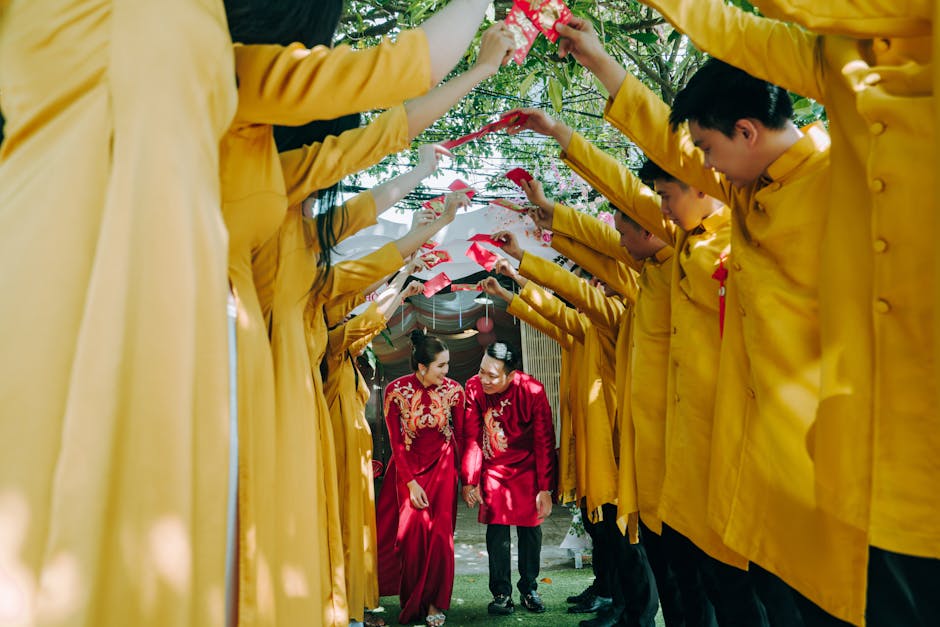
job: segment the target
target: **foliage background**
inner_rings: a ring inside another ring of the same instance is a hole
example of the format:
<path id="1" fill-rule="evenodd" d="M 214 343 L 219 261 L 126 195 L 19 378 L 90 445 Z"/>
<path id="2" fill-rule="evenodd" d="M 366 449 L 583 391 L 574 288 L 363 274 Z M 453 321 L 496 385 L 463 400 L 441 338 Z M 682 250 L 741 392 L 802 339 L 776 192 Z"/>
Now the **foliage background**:
<path id="1" fill-rule="evenodd" d="M 565 121 L 592 142 L 634 167 L 640 164 L 641 152 L 602 118 L 607 94 L 599 82 L 572 59 L 557 59 L 557 45 L 540 36 L 523 66 L 511 64 L 477 87 L 450 112 L 420 136 L 417 143 L 438 142 L 464 135 L 495 119 L 498 113 L 517 107 L 538 107 Z M 636 0 L 568 0 L 574 14 L 592 20 L 610 52 L 668 103 L 707 58 L 657 13 Z M 475 183 L 482 200 L 518 196 L 516 188 L 500 175 L 514 167 L 524 167 L 545 182 L 549 196 L 593 213 L 604 207 L 602 198 L 559 163 L 555 141 L 528 133 L 511 137 L 498 132 L 454 149 L 456 159 L 444 163 L 437 183 L 416 190 L 403 205 L 414 208 L 423 200 L 440 194 L 452 178 L 485 179 L 485 184 Z M 336 42 L 359 47 L 374 45 L 381 38 L 418 25 L 448 0 L 348 0 Z M 348 187 L 354 190 L 375 180 L 384 180 L 404 170 L 417 158 L 414 149 L 389 158 L 365 172 L 347 179 Z M 504 18 L 513 1 L 495 0 L 476 38 L 454 73 L 463 72 L 474 59 L 480 33 L 493 22 Z M 823 116 L 822 107 L 808 99 L 793 96 L 798 123 L 804 124 Z M 728 0 L 747 11 L 756 11 L 746 0 Z"/>

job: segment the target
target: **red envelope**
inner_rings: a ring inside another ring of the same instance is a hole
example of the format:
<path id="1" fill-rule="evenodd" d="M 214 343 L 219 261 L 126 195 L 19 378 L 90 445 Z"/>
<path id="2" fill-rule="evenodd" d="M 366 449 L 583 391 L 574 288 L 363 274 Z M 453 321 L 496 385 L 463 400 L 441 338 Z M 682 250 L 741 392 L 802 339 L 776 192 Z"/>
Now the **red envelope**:
<path id="1" fill-rule="evenodd" d="M 529 115 L 518 111 L 514 111 L 503 114 L 497 121 L 487 125 L 485 128 L 490 132 L 496 131 L 521 125 L 528 119 Z"/>
<path id="2" fill-rule="evenodd" d="M 475 242 L 480 242 L 487 243 L 500 248 L 504 245 L 504 242 L 499 241 L 494 239 L 491 235 L 487 234 L 476 234 L 469 238 L 468 237 L 468 241 Z"/>
<path id="3" fill-rule="evenodd" d="M 573 15 L 563 0 L 515 0 L 514 8 L 518 7 L 530 20 L 539 31 L 544 34 L 549 41 L 556 42 L 559 37 L 556 27 L 559 24 L 567 24 Z"/>
<path id="4" fill-rule="evenodd" d="M 469 187 L 466 183 L 459 179 L 456 179 L 447 187 L 452 191 L 468 190 L 466 194 L 467 198 L 471 199 L 475 196 L 476 192 Z"/>
<path id="5" fill-rule="evenodd" d="M 432 240 L 429 240 L 422 244 L 421 248 L 428 250 L 431 250 L 437 247 L 438 244 Z"/>
<path id="6" fill-rule="evenodd" d="M 506 177 L 518 186 L 522 187 L 522 181 L 529 181 L 533 180 L 533 176 L 524 169 L 522 168 L 514 168 L 505 174 Z"/>
<path id="7" fill-rule="evenodd" d="M 527 210 L 522 206 L 518 204 L 508 200 L 502 199 L 495 199 L 489 204 L 505 208 L 515 212 L 523 214 L 527 214 Z"/>
<path id="8" fill-rule="evenodd" d="M 423 295 L 428 298 L 429 298 L 451 284 L 451 279 L 444 273 L 442 272 L 424 283 Z"/>
<path id="9" fill-rule="evenodd" d="M 434 212 L 436 216 L 440 216 L 444 210 L 445 196 L 441 196 L 426 200 L 421 206 Z"/>
<path id="10" fill-rule="evenodd" d="M 450 288 L 451 292 L 464 291 L 482 291 L 480 287 L 475 284 L 451 284 Z"/>
<path id="11" fill-rule="evenodd" d="M 466 252 L 466 255 L 475 262 L 485 268 L 488 272 L 492 270 L 499 258 L 499 256 L 492 252 L 485 249 L 477 242 L 473 242 Z"/>
<path id="12" fill-rule="evenodd" d="M 480 131 L 476 131 L 476 132 L 468 134 L 456 139 L 446 141 L 440 144 L 448 150 L 452 148 L 463 144 L 476 139 L 480 137 L 483 133 Z"/>
<path id="13" fill-rule="evenodd" d="M 441 263 L 453 261 L 450 255 L 446 250 L 432 250 L 420 256 L 429 269 L 432 268 Z"/>
<path id="14" fill-rule="evenodd" d="M 539 34 L 539 30 L 527 16 L 522 7 L 517 3 L 510 11 L 504 21 L 509 30 L 510 34 L 514 40 L 514 48 L 513 59 L 518 65 L 523 65 L 525 59 L 535 40 Z"/>

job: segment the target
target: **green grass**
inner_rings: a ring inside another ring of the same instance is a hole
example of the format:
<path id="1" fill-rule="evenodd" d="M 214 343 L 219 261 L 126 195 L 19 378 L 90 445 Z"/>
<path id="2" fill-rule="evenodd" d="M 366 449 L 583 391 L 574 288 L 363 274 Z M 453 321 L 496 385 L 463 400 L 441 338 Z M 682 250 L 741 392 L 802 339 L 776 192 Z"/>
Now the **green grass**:
<path id="1" fill-rule="evenodd" d="M 539 591 L 547 610 L 544 614 L 531 614 L 520 605 L 518 592 L 514 591 L 513 599 L 516 604 L 516 610 L 512 615 L 504 617 L 491 616 L 487 614 L 487 604 L 492 600 L 486 575 L 460 575 L 455 578 L 451 607 L 446 613 L 448 627 L 491 625 L 495 627 L 513 627 L 517 625 L 549 625 L 553 627 L 573 627 L 578 625 L 579 621 L 593 617 L 593 615 L 573 615 L 567 613 L 566 597 L 580 593 L 594 578 L 589 567 L 581 570 L 566 568 L 564 569 L 542 570 L 540 576 Z M 400 610 L 398 597 L 383 597 L 380 602 L 386 611 L 381 615 L 389 625 L 397 624 L 397 617 Z M 660 614 L 657 618 L 657 627 L 664 625 Z"/>

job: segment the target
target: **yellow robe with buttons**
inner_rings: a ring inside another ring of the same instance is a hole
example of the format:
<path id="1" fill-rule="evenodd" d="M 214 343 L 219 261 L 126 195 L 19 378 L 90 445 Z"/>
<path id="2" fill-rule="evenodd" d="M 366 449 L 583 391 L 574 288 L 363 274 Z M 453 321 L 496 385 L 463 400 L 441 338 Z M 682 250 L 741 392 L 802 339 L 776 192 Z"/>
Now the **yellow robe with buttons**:
<path id="1" fill-rule="evenodd" d="M 353 360 L 386 327 L 387 321 L 373 302 L 365 312 L 330 330 L 325 358 L 328 370 L 324 385 L 324 393 L 329 406 L 336 449 L 335 465 L 339 472 L 339 505 L 343 536 L 346 588 L 351 620 L 363 621 L 363 609 L 377 607 L 379 601 L 377 562 L 375 503 L 372 463 L 372 433 L 364 411 L 371 392 Z M 344 318 L 327 308 L 327 323 Z"/>
<path id="2" fill-rule="evenodd" d="M 615 230 L 599 220 L 558 203 L 554 211 L 552 247 L 585 269 L 623 297 L 635 302 L 638 292 L 637 271 L 643 265 L 631 257 L 619 243 L 619 236 Z M 636 470 L 636 433 L 631 411 L 631 395 L 632 361 L 629 357 L 633 341 L 632 323 L 634 311 L 631 306 L 629 314 L 620 317 L 617 328 L 612 330 L 616 335 L 615 356 L 615 375 L 617 410 L 616 446 L 618 450 L 618 510 L 617 521 L 622 533 L 627 534 L 632 542 L 638 542 L 638 493 Z"/>
<path id="3" fill-rule="evenodd" d="M 710 475 L 709 524 L 720 533 L 727 545 L 777 575 L 832 614 L 857 624 L 864 619 L 867 548 L 865 534 L 817 507 L 814 488 L 814 465 L 804 444 L 818 403 L 821 358 L 818 330 L 819 258 L 826 208 L 813 205 L 813 199 L 826 199 L 829 185 L 829 138 L 819 124 L 806 128 L 804 136 L 767 168 L 760 180 L 745 188 L 733 188 L 725 179 L 703 166 L 703 154 L 693 147 L 686 131 L 669 132 L 665 105 L 630 76 L 610 108 L 610 114 L 633 133 L 650 158 L 682 180 L 708 194 L 726 200 L 733 208 L 732 248 L 734 252 L 730 269 Z"/>
<path id="4" fill-rule="evenodd" d="M 558 503 L 565 504 L 577 500 L 577 485 L 575 457 L 574 425 L 576 421 L 583 420 L 583 412 L 577 391 L 578 366 L 583 358 L 584 345 L 580 339 L 562 330 L 560 326 L 546 318 L 518 295 L 512 298 L 507 308 L 507 312 L 555 340 L 561 348 L 561 358 L 559 384 L 560 395 L 559 406 L 558 486 L 556 490 Z M 531 290 L 542 290 L 534 283 L 529 283 L 526 287 Z M 545 301 L 550 298 L 547 292 L 543 292 Z"/>
<path id="5" fill-rule="evenodd" d="M 664 521 L 713 557 L 731 565 L 745 567 L 746 560 L 723 544 L 717 533 L 707 526 L 708 469 L 710 465 L 711 438 L 720 344 L 718 313 L 718 282 L 712 278 L 720 257 L 729 254 L 730 226 L 730 211 L 726 206 L 702 222 L 703 233 L 688 234 L 665 221 L 656 202 L 629 202 L 627 195 L 617 205 L 646 229 L 673 246 L 676 252 L 672 270 L 670 302 L 671 334 L 667 389 L 668 399 L 665 440 L 665 466 L 658 514 L 653 520 Z M 620 177 L 648 199 L 650 193 L 624 170 Z M 617 118 L 627 114 L 618 109 L 608 111 L 608 120 L 623 130 Z M 573 139 L 566 156 L 573 162 L 572 153 L 581 144 Z M 579 168 L 588 169 L 587 163 L 594 163 L 584 149 L 575 154 L 584 153 L 585 163 Z"/>
<path id="6" fill-rule="evenodd" d="M 615 503 L 617 470 L 612 441 L 611 422 L 612 411 L 607 411 L 614 406 L 613 386 L 604 381 L 598 366 L 601 350 L 598 332 L 585 315 L 573 309 L 531 280 L 519 294 L 519 298 L 545 318 L 559 327 L 562 333 L 569 334 L 584 346 L 579 356 L 572 363 L 575 373 L 571 384 L 577 393 L 572 402 L 572 429 L 570 439 L 566 439 L 563 433 L 561 454 L 565 454 L 565 442 L 573 444 L 575 497 L 580 504 L 583 498 L 590 520 L 597 522 L 602 519 L 601 506 L 605 503 Z M 608 338 L 607 343 L 612 347 L 614 338 Z M 562 465 L 562 472 L 571 467 Z"/>
<path id="7" fill-rule="evenodd" d="M 647 259 L 643 264 L 637 280 L 638 288 L 632 324 L 632 343 L 630 349 L 629 410 L 635 431 L 635 446 L 637 498 L 640 515 L 646 525 L 656 533 L 661 533 L 661 521 L 657 514 L 665 470 L 665 434 L 668 379 L 668 357 L 671 332 L 670 317 L 670 288 L 674 249 L 667 245 L 653 258 Z M 565 163 L 619 208 L 631 207 L 632 213 L 656 216 L 660 214 L 660 200 L 653 190 L 639 181 L 622 163 L 585 140 L 580 134 L 575 133 L 562 157 Z M 606 233 L 591 225 L 591 231 L 582 232 L 583 242 L 591 242 L 598 250 L 623 263 L 632 262 L 632 258 L 620 244 L 616 232 Z M 567 215 L 556 212 L 552 227 L 555 233 L 568 233 L 571 229 Z M 653 233 L 665 241 L 669 238 L 661 217 Z M 590 221 L 580 218 L 579 223 L 590 226 Z M 588 267 L 587 269 L 603 279 L 603 275 Z M 621 482 L 624 469 L 621 464 Z"/>
<path id="8" fill-rule="evenodd" d="M 649 2 L 686 31 L 701 49 L 785 88 L 810 97 L 827 106 L 832 137 L 831 184 L 820 276 L 820 333 L 823 350 L 821 400 L 809 444 L 817 468 L 816 481 L 820 506 L 869 533 L 871 544 L 887 550 L 926 557 L 940 557 L 940 492 L 936 488 L 940 470 L 934 453 L 940 446 L 935 394 L 937 377 L 934 367 L 934 300 L 923 295 L 936 293 L 935 264 L 927 261 L 934 251 L 936 149 L 931 38 L 916 18 L 885 25 L 884 37 L 871 39 L 809 33 L 798 26 L 762 19 L 712 1 L 706 2 Z M 889 18 L 898 11 L 856 2 L 852 20 L 823 9 L 836 17 L 826 29 L 854 31 L 878 11 Z M 911 18 L 927 11 L 925 2 L 912 2 Z M 846 3 L 821 3 L 844 11 Z M 809 11 L 793 13 L 808 18 Z"/>
<path id="9" fill-rule="evenodd" d="M 226 233 L 219 214 L 218 144 L 236 109 L 232 53 L 222 1 L 4 0 L 0 13 L 0 102 L 7 123 L 0 158 L 0 319 L 4 327 L 0 366 L 0 621 L 7 625 L 99 627 L 223 626 L 225 613 L 226 518 L 229 464 L 228 350 L 226 336 Z"/>
<path id="10" fill-rule="evenodd" d="M 629 354 L 632 340 L 632 306 L 616 320 L 594 322 L 603 326 L 605 322 L 615 322 L 617 327 L 607 329 L 616 339 L 614 350 L 614 371 L 616 414 L 614 434 L 614 444 L 618 467 L 617 523 L 622 533 L 628 537 L 632 543 L 638 542 L 638 505 L 635 454 L 635 430 L 629 409 L 630 396 L 631 360 L 616 357 Z M 553 230 L 552 247 L 611 287 L 620 283 L 623 291 L 615 290 L 622 298 L 626 292 L 630 299 L 637 298 L 636 273 L 630 266 L 619 263 L 610 263 L 611 259 L 594 247 L 576 241 Z M 615 235 L 616 231 L 596 219 L 583 215 L 578 215 L 586 223 L 595 222 L 603 235 Z M 633 265 L 640 265 L 634 260 L 630 260 Z"/>
<path id="11" fill-rule="evenodd" d="M 276 284 L 270 280 L 257 287 L 253 261 L 266 242 L 275 241 L 289 204 L 299 203 L 312 192 L 330 186 L 345 175 L 372 164 L 385 155 L 407 146 L 407 120 L 402 106 L 391 109 L 370 125 L 279 156 L 273 137 L 272 124 L 297 124 L 400 101 L 427 90 L 429 65 L 424 34 L 411 34 L 393 45 L 386 42 L 365 52 L 273 46 L 234 46 L 240 98 L 235 118 L 220 145 L 220 168 L 224 218 L 229 231 L 229 277 L 238 305 L 238 394 L 240 449 L 239 492 L 239 621 L 241 625 L 291 624 L 279 612 L 280 601 L 305 596 L 292 589 L 299 586 L 280 564 L 276 549 L 278 520 L 291 521 L 289 513 L 279 512 L 274 491 L 277 452 L 281 450 L 275 420 L 275 371 L 266 325 Z M 392 90 L 374 75 L 374 70 L 406 65 L 404 59 L 423 59 L 411 80 L 402 79 Z M 342 584 L 334 586 L 331 616 L 343 616 Z M 324 567 L 323 584 L 339 581 L 329 568 L 330 560 L 315 558 Z M 291 440 L 294 447 L 315 440 Z M 334 97 L 346 87 L 349 98 Z M 285 559 L 294 560 L 297 554 L 286 553 Z M 283 421 L 293 420 L 279 413 Z M 282 502 L 289 509 L 290 499 Z"/>
<path id="12" fill-rule="evenodd" d="M 579 496 L 585 496 L 589 516 L 594 520 L 601 520 L 600 508 L 604 503 L 616 504 L 618 496 L 618 472 L 617 459 L 619 455 L 616 386 L 616 379 L 612 380 L 607 374 L 615 363 L 617 336 L 621 318 L 629 313 L 623 299 L 605 297 L 600 289 L 591 286 L 581 279 L 545 259 L 525 253 L 518 269 L 521 274 L 556 292 L 579 309 L 579 321 L 583 329 L 585 350 L 583 388 L 585 408 L 584 430 L 575 432 L 577 466 L 580 472 L 578 476 Z"/>

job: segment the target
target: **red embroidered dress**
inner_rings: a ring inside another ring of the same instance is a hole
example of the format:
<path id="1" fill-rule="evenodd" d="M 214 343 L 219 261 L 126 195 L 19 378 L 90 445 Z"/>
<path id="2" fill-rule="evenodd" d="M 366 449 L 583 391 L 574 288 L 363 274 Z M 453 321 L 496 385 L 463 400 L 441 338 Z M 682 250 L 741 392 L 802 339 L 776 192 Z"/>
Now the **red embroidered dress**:
<path id="1" fill-rule="evenodd" d="M 539 491 L 554 489 L 555 465 L 555 436 L 551 410 L 542 384 L 530 375 L 515 370 L 509 386 L 502 394 L 485 395 L 478 375 L 467 381 L 467 412 L 464 422 L 456 422 L 462 455 L 461 478 L 464 485 L 479 485 L 484 501 L 478 517 L 481 523 L 532 527 L 540 524 L 536 508 L 536 497 Z"/>
<path id="2" fill-rule="evenodd" d="M 413 374 L 395 380 L 387 386 L 385 393 L 385 417 L 392 449 L 392 455 L 378 500 L 377 526 L 380 594 L 384 596 L 399 594 L 401 603 L 400 623 L 405 623 L 425 617 L 430 603 L 443 610 L 449 608 L 454 576 L 454 548 L 453 539 L 456 517 L 457 489 L 456 446 L 453 433 L 454 424 L 463 422 L 466 394 L 457 382 L 447 378 L 438 386 L 426 387 Z M 415 479 L 427 494 L 429 506 L 421 511 L 412 507 L 407 483 Z"/>

